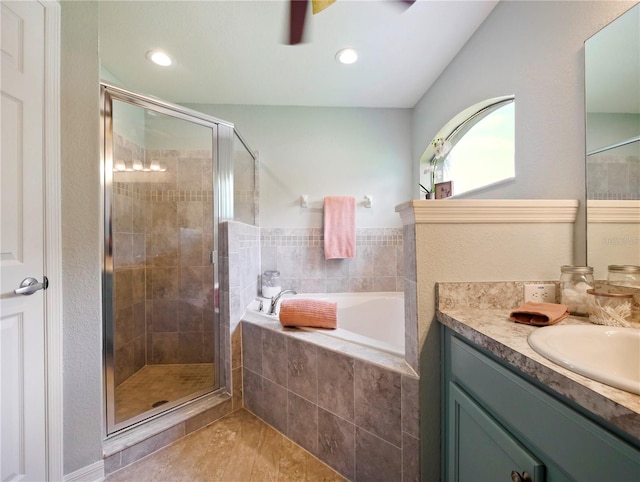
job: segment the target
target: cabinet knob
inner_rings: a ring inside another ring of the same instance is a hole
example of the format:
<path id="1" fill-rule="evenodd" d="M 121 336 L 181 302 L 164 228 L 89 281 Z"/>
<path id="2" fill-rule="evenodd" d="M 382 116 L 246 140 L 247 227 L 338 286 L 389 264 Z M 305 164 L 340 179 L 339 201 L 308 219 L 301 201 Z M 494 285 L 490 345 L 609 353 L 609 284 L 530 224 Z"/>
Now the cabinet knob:
<path id="1" fill-rule="evenodd" d="M 531 476 L 525 471 L 524 471 L 521 476 L 517 471 L 512 471 L 511 476 L 512 482 L 533 482 Z"/>

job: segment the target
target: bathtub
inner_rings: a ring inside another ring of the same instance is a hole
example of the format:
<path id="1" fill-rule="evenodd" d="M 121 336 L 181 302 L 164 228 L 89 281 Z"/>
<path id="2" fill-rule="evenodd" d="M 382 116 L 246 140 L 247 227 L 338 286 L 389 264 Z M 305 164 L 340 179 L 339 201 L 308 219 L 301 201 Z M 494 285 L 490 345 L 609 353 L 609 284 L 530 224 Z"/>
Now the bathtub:
<path id="1" fill-rule="evenodd" d="M 402 292 L 373 292 L 369 293 L 331 293 L 297 294 L 296 298 L 304 298 L 324 300 L 337 302 L 337 311 L 338 329 L 332 330 L 300 327 L 301 330 L 318 332 L 322 334 L 399 356 L 404 358 L 404 296 Z M 278 316 L 267 314 L 269 299 L 263 302 L 263 312 L 258 311 L 260 303 L 257 299 L 249 305 L 247 312 L 251 318 L 258 320 L 263 319 L 273 321 Z"/>

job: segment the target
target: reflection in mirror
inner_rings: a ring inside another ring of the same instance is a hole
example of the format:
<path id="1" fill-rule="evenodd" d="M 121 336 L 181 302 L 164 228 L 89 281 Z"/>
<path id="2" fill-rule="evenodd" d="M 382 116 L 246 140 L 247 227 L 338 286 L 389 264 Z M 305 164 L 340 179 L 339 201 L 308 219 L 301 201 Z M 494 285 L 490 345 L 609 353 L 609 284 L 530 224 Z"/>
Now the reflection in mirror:
<path id="1" fill-rule="evenodd" d="M 105 320 L 108 433 L 112 433 L 131 424 L 216 389 L 214 337 L 214 294 L 215 272 L 208 256 L 214 249 L 213 144 L 216 125 L 205 125 L 172 115 L 138 99 L 121 99 L 105 94 L 109 106 L 105 110 L 105 259 Z"/>
<path id="2" fill-rule="evenodd" d="M 587 261 L 594 269 L 596 279 L 607 279 L 608 265 L 640 265 L 640 4 L 638 4 L 585 42 L 586 139 L 587 245 Z"/>
<path id="3" fill-rule="evenodd" d="M 428 186 L 434 182 L 453 181 L 453 196 L 492 186 L 503 181 L 512 180 L 515 176 L 515 103 L 513 95 L 499 98 L 488 99 L 466 109 L 457 115 L 442 128 L 435 137 L 448 140 L 453 147 L 443 161 L 435 158 L 434 142 L 430 143 L 420 159 L 421 185 Z M 434 176 L 429 177 L 434 168 Z"/>

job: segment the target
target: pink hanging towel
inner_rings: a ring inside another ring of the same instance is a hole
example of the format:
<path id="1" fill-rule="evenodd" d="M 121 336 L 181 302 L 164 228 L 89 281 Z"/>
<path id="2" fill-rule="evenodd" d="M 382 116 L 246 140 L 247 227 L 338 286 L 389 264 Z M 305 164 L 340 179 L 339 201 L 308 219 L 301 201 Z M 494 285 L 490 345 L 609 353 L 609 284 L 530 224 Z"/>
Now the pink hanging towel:
<path id="1" fill-rule="evenodd" d="M 355 258 L 355 243 L 356 239 L 355 220 L 355 198 L 347 196 L 330 196 L 324 198 L 324 241 L 325 259 Z"/>

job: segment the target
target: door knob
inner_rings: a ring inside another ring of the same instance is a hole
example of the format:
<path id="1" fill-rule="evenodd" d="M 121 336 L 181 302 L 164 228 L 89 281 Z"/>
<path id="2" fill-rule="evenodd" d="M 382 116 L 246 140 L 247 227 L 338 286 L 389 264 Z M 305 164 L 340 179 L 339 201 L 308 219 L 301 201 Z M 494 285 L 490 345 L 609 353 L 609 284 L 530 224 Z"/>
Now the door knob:
<path id="1" fill-rule="evenodd" d="M 34 278 L 30 277 L 25 278 L 20 285 L 20 287 L 14 290 L 14 294 L 21 295 L 30 295 L 41 289 L 46 290 L 48 287 L 48 280 L 46 276 L 45 276 L 42 283 L 38 282 L 38 280 Z"/>

